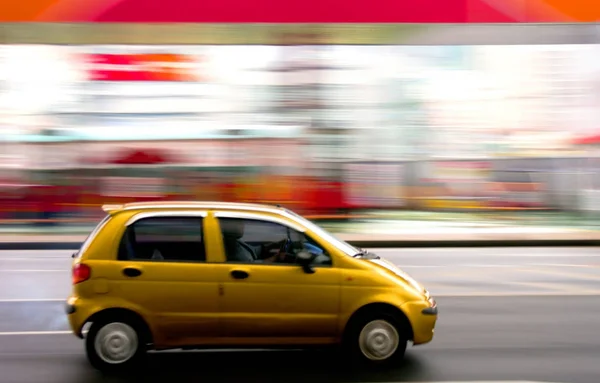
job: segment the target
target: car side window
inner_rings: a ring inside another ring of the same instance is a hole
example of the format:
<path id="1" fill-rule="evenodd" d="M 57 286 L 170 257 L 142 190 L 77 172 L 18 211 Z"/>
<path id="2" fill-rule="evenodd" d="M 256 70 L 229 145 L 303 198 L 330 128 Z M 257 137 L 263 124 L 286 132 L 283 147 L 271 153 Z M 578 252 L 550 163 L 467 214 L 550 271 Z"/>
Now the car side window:
<path id="1" fill-rule="evenodd" d="M 128 226 L 121 240 L 118 259 L 121 260 L 156 261 L 206 262 L 206 256 L 202 228 L 202 218 L 196 217 L 153 217 L 151 218 L 143 218 Z"/>
<path id="2" fill-rule="evenodd" d="M 332 260 L 323 247 L 304 233 L 278 223 L 256 219 L 220 218 L 219 220 L 227 262 L 238 263 L 288 264 L 297 264 L 297 254 L 301 251 L 308 251 L 313 257 L 313 266 L 332 266 Z"/>

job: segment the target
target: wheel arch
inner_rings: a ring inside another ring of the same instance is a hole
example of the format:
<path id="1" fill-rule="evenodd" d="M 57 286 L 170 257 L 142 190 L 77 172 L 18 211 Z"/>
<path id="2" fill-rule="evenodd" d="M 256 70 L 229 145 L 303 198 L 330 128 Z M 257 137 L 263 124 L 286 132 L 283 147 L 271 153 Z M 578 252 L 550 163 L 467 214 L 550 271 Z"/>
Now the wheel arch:
<path id="1" fill-rule="evenodd" d="M 414 336 L 413 329 L 410 321 L 405 313 L 401 309 L 394 305 L 387 303 L 377 302 L 375 303 L 370 303 L 362 306 L 355 311 L 348 319 L 342 333 L 342 339 L 345 339 L 347 334 L 352 328 L 352 327 L 357 321 L 366 316 L 378 313 L 390 315 L 397 321 L 397 325 L 401 326 L 401 328 L 407 331 L 408 340 L 413 340 Z"/>
<path id="2" fill-rule="evenodd" d="M 143 316 L 132 310 L 124 308 L 106 308 L 91 315 L 83 324 L 80 333 L 83 338 L 83 328 L 87 325 L 103 321 L 118 321 L 116 320 L 126 321 L 138 327 L 145 339 L 145 343 L 152 344 L 154 341 L 153 333 L 150 326 Z"/>

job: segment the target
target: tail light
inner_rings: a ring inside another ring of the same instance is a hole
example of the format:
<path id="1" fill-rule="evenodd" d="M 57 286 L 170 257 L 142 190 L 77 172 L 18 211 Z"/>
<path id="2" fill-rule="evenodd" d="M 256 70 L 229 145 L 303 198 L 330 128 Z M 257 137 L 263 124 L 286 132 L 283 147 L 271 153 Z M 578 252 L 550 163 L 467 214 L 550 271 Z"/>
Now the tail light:
<path id="1" fill-rule="evenodd" d="M 91 275 L 91 269 L 88 265 L 80 263 L 77 264 L 72 267 L 72 281 L 74 285 L 85 281 L 89 279 Z"/>

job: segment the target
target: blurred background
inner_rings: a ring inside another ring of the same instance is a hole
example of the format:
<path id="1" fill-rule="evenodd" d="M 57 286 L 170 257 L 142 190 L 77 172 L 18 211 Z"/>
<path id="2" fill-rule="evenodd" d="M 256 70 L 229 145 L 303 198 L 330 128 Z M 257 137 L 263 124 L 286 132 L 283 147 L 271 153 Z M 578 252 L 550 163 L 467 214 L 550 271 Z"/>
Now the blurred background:
<path id="1" fill-rule="evenodd" d="M 125 26 L 108 30 L 104 25 L 37 25 L 4 27 L 0 49 L 0 230 L 87 230 L 102 216 L 101 204 L 149 200 L 212 200 L 277 203 L 334 226 L 373 219 L 389 222 L 450 222 L 459 227 L 488 222 L 596 228 L 600 202 L 600 37 L 594 25 L 497 26 L 405 25 L 271 27 L 263 25 Z"/>
<path id="2" fill-rule="evenodd" d="M 312 354 L 216 353 L 214 357 L 201 353 L 154 355 L 148 370 L 136 372 L 152 381 L 306 382 L 475 381 L 505 380 L 586 383 L 600 383 L 598 334 L 600 330 L 600 272 L 597 247 L 468 247 L 474 242 L 528 246 L 531 239 L 599 240 L 600 232 L 600 2 L 577 0 L 310 0 L 288 1 L 264 0 L 0 0 L 0 362 L 1 382 L 108 382 L 85 366 L 81 342 L 71 336 L 63 304 L 71 289 L 72 253 L 102 216 L 101 204 L 151 200 L 212 200 L 278 203 L 308 216 L 357 246 L 363 241 L 425 285 L 443 309 L 434 341 L 425 348 L 407 352 L 406 362 L 392 370 L 357 373 L 343 362 L 334 374 L 330 358 Z M 433 247 L 447 241 L 458 247 Z"/>

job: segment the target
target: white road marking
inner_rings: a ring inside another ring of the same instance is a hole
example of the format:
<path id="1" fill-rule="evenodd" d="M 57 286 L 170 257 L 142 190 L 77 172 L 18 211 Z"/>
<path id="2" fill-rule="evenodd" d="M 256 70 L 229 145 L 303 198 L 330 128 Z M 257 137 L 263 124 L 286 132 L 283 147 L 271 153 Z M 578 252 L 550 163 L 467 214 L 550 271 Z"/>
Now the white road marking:
<path id="1" fill-rule="evenodd" d="M 567 268 L 567 267 L 574 268 L 581 268 L 600 267 L 600 265 L 580 264 L 571 264 L 549 263 L 520 263 L 518 264 L 456 264 L 434 265 L 417 265 L 397 264 L 395 265 L 401 268 L 508 268 L 531 267 L 544 267 Z"/>
<path id="2" fill-rule="evenodd" d="M 66 302 L 67 298 L 66 297 L 64 298 L 47 298 L 49 299 L 44 298 L 38 299 L 34 298 L 14 299 L 0 299 L 0 303 L 27 303 L 48 302 Z"/>
<path id="3" fill-rule="evenodd" d="M 539 275 L 547 275 L 553 277 L 562 277 L 561 285 L 567 284 L 571 281 L 577 281 L 598 282 L 600 279 L 600 274 L 594 272 L 589 268 L 585 268 L 585 270 L 576 270 L 565 268 L 541 268 L 537 267 L 533 269 L 531 268 L 523 267 L 515 270 L 517 271 L 530 274 L 535 273 Z M 587 273 L 583 271 L 590 271 L 593 273 Z M 551 279 L 548 283 L 554 283 Z"/>
<path id="4" fill-rule="evenodd" d="M 582 268 L 599 267 L 600 265 L 582 264 L 567 264 L 547 263 L 541 263 L 537 264 L 525 264 L 523 265 L 532 266 L 552 267 L 569 268 L 567 267 L 576 268 Z"/>
<path id="5" fill-rule="evenodd" d="M 437 265 L 413 265 L 397 264 L 395 265 L 401 268 L 513 268 L 520 267 L 524 265 L 533 265 L 531 264 L 459 264 Z"/>
<path id="6" fill-rule="evenodd" d="M 596 291 L 583 290 L 575 292 L 563 291 L 552 291 L 546 292 L 542 291 L 536 292 L 477 292 L 451 293 L 437 293 L 430 290 L 431 296 L 435 298 L 438 297 L 456 298 L 465 297 L 474 297 L 472 298 L 481 297 L 572 297 L 595 296 L 600 296 L 600 290 Z"/>
<path id="7" fill-rule="evenodd" d="M 541 257 L 545 258 L 552 257 L 600 257 L 600 248 L 596 247 L 586 248 L 579 248 L 575 251 L 565 249 L 564 252 L 557 253 L 557 248 L 551 248 L 546 251 L 537 247 L 533 252 L 523 252 L 522 248 L 517 252 L 511 251 L 511 248 L 470 248 L 373 248 L 369 250 L 376 254 L 393 254 L 397 257 L 410 256 L 417 256 L 424 257 L 437 256 L 442 257 L 451 254 L 460 253 L 460 257 L 534 257 Z M 580 251 L 584 249 L 590 251 L 589 253 Z"/>
<path id="8" fill-rule="evenodd" d="M 6 262 L 4 261 L 15 262 L 28 262 L 59 261 L 68 262 L 72 261 L 72 259 L 63 257 L 0 257 L 0 262 Z"/>
<path id="9" fill-rule="evenodd" d="M 0 332 L 0 336 L 15 336 L 34 335 L 59 335 L 72 334 L 72 331 L 68 331 L 64 330 L 66 331 L 31 331 L 9 332 Z"/>
<path id="10" fill-rule="evenodd" d="M 60 251 L 48 250 L 34 250 L 30 251 L 26 250 L 17 250 L 13 251 L 7 250 L 0 250 L 0 258 L 19 257 L 26 257 L 49 258 L 58 258 L 69 259 L 75 250 Z"/>
<path id="11" fill-rule="evenodd" d="M 64 273 L 70 271 L 67 269 L 0 269 L 0 273 L 26 273 L 47 272 L 59 272 Z"/>

